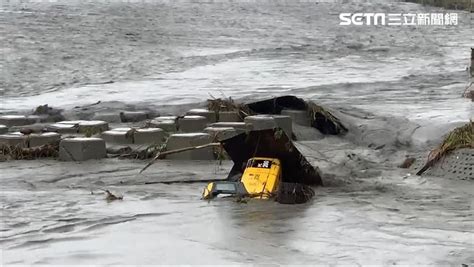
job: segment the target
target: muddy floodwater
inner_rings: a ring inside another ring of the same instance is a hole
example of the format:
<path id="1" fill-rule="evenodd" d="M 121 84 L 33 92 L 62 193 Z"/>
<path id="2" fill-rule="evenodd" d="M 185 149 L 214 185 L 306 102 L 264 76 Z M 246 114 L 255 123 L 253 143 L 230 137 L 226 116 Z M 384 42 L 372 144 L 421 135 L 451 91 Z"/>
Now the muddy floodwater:
<path id="1" fill-rule="evenodd" d="M 324 187 L 316 187 L 314 200 L 300 205 L 284 205 L 271 201 L 250 200 L 246 204 L 223 198 L 209 202 L 200 200 L 204 180 L 225 178 L 233 163 L 225 161 L 220 165 L 214 161 L 159 161 L 142 174 L 137 174 L 147 161 L 110 159 L 81 162 L 60 162 L 55 160 L 11 161 L 0 162 L 0 203 L 2 208 L 0 229 L 1 263 L 9 264 L 252 264 L 449 265 L 474 264 L 474 181 L 443 177 L 413 175 L 413 170 L 396 168 L 407 155 L 425 156 L 447 131 L 474 118 L 472 101 L 460 97 L 468 82 L 466 68 L 469 64 L 473 13 L 458 11 L 458 26 L 395 27 L 385 26 L 339 26 L 338 14 L 342 12 L 426 13 L 433 12 L 455 12 L 398 1 L 339 1 L 242 3 L 238 1 L 213 3 L 158 1 L 151 3 L 119 3 L 59 1 L 55 3 L 7 3 L 0 6 L 1 49 L 0 113 L 16 113 L 46 104 L 74 113 L 74 107 L 99 102 L 121 109 L 124 105 L 177 111 L 203 102 L 210 96 L 252 99 L 291 94 L 329 106 L 349 127 L 348 136 L 328 137 L 318 133 L 297 142 L 296 146 L 323 175 Z M 107 201 L 102 188 L 124 196 L 123 200 Z M 195 183 L 172 183 L 184 180 L 199 181 Z"/>
<path id="2" fill-rule="evenodd" d="M 224 176 L 230 165 L 218 166 L 214 163 L 196 162 L 191 168 L 185 163 L 160 162 L 144 176 L 136 175 L 143 163 L 108 159 L 97 162 L 79 163 L 58 163 L 54 161 L 35 161 L 28 164 L 19 162 L 3 163 L 2 200 L 2 242 L 4 263 L 79 264 L 105 263 L 110 264 L 209 264 L 213 263 L 350 264 L 454 264 L 472 261 L 472 208 L 473 194 L 471 181 L 453 181 L 431 177 L 405 177 L 398 171 L 384 171 L 380 177 L 365 181 L 361 179 L 347 184 L 317 188 L 315 199 L 308 204 L 289 206 L 274 202 L 253 200 L 246 203 L 237 203 L 229 199 L 208 202 L 199 200 L 203 184 L 144 184 L 148 182 L 195 178 L 216 178 Z M 108 202 L 98 188 L 104 187 L 124 195 L 124 200 Z"/>

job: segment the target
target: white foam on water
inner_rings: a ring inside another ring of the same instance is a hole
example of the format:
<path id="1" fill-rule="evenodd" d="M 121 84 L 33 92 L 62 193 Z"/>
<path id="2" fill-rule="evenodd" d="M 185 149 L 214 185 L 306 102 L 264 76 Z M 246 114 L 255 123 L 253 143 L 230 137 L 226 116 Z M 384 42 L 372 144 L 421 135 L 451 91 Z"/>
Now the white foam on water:
<path id="1" fill-rule="evenodd" d="M 173 104 L 178 105 L 206 100 L 211 95 L 219 97 L 223 94 L 229 97 L 243 97 L 257 94 L 263 96 L 279 95 L 289 93 L 291 89 L 303 87 L 330 84 L 387 81 L 394 81 L 410 74 L 421 72 L 425 67 L 433 62 L 419 60 L 416 65 L 402 60 L 390 59 L 379 61 L 368 61 L 356 56 L 349 56 L 337 59 L 312 61 L 289 59 L 261 59 L 239 58 L 212 65 L 199 66 L 180 72 L 163 74 L 154 80 L 118 82 L 111 84 L 92 85 L 63 89 L 32 96 L 18 97 L 5 97 L 2 101 L 2 109 L 10 110 L 21 109 L 30 109 L 42 104 L 47 103 L 53 106 L 68 108 L 97 102 L 118 101 L 129 103 L 151 102 L 155 104 Z"/>

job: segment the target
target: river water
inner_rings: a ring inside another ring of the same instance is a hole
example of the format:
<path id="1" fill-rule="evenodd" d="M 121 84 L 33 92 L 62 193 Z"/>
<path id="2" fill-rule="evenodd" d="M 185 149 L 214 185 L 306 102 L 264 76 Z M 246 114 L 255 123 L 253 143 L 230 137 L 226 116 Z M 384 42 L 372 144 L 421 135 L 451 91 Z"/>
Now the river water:
<path id="1" fill-rule="evenodd" d="M 466 73 L 472 44 L 472 14 L 459 12 L 459 25 L 446 27 L 339 26 L 338 13 L 344 12 L 427 13 L 445 11 L 439 9 L 395 1 L 315 1 L 310 3 L 283 1 L 201 3 L 162 1 L 144 4 L 59 1 L 55 3 L 1 4 L 2 47 L 1 112 L 10 112 L 31 109 L 43 103 L 70 110 L 74 106 L 98 102 L 124 102 L 142 106 L 180 105 L 205 101 L 208 97 L 261 98 L 286 94 L 293 94 L 331 106 L 358 109 L 380 116 L 398 116 L 423 125 L 456 123 L 473 117 L 472 102 L 460 97 L 468 81 Z M 246 204 L 228 200 L 205 202 L 198 199 L 204 184 L 144 184 L 164 180 L 224 178 L 232 164 L 217 165 L 213 162 L 182 163 L 161 161 L 143 175 L 136 175 L 145 162 L 107 159 L 96 162 L 62 163 L 51 160 L 8 162 L 0 163 L 2 219 L 1 224 L 2 264 L 230 264 L 234 263 L 327 264 L 380 264 L 447 265 L 474 264 L 473 181 L 409 176 L 406 171 L 394 169 L 374 152 L 362 150 L 375 164 L 376 175 L 345 177 L 343 184 L 327 181 L 328 186 L 316 189 L 315 201 L 302 205 L 288 206 L 272 202 L 252 201 Z M 99 188 L 106 188 L 124 194 L 124 200 L 107 202 Z M 343 148 L 334 144 L 328 148 L 336 156 L 357 150 L 353 144 Z"/>

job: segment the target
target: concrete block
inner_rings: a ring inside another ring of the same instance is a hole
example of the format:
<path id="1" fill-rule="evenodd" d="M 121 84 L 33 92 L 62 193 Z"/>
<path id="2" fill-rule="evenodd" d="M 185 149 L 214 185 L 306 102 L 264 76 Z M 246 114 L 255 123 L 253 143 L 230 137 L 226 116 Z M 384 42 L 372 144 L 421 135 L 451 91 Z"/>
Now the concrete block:
<path id="1" fill-rule="evenodd" d="M 182 133 L 180 134 L 173 134 L 169 137 L 166 146 L 167 151 L 188 147 L 192 147 L 207 144 L 212 142 L 211 138 L 209 134 L 203 133 Z M 167 159 L 182 160 L 211 160 L 215 159 L 212 147 L 202 149 L 194 150 L 168 155 L 166 157 Z"/>
<path id="2" fill-rule="evenodd" d="M 46 127 L 47 131 L 60 133 L 61 134 L 74 134 L 78 133 L 79 129 L 79 124 L 72 124 L 58 123 L 54 123 L 56 124 L 52 124 Z"/>
<path id="3" fill-rule="evenodd" d="M 146 120 L 150 118 L 149 113 L 145 111 L 124 111 L 119 113 L 122 122 L 138 122 Z"/>
<path id="4" fill-rule="evenodd" d="M 278 127 L 282 128 L 289 138 L 291 139 L 293 131 L 292 122 L 292 120 L 290 116 L 284 115 L 271 115 L 269 116 L 273 117 Z"/>
<path id="5" fill-rule="evenodd" d="M 61 135 L 57 133 L 53 132 L 48 132 L 44 133 L 37 133 L 31 134 L 28 136 L 29 142 L 29 147 L 35 147 L 44 145 L 49 144 L 54 144 L 55 142 L 59 142 L 61 138 Z"/>
<path id="6" fill-rule="evenodd" d="M 168 115 L 170 116 L 162 116 L 156 117 L 152 120 L 159 121 L 165 121 L 170 120 L 175 121 L 179 118 L 176 116 Z"/>
<path id="7" fill-rule="evenodd" d="M 310 118 L 306 110 L 300 110 L 284 109 L 283 111 L 282 109 L 281 115 L 283 115 L 290 116 L 293 122 L 293 123 L 304 126 L 310 126 Z"/>
<path id="8" fill-rule="evenodd" d="M 33 124 L 37 121 L 37 117 L 28 116 L 20 115 L 3 115 L 1 116 L 0 117 L 0 124 L 4 125 L 8 127 L 26 125 Z"/>
<path id="9" fill-rule="evenodd" d="M 28 147 L 28 141 L 27 136 L 22 134 L 18 132 L 14 132 L 16 133 L 10 133 L 2 135 L 0 135 L 0 144 L 2 145 L 11 146 L 15 146 L 19 147 L 24 148 Z"/>
<path id="10" fill-rule="evenodd" d="M 217 114 L 213 111 L 212 111 L 205 109 L 190 109 L 186 114 L 186 115 L 191 116 L 202 116 L 206 118 L 208 122 L 209 123 L 213 123 L 217 121 Z"/>
<path id="11" fill-rule="evenodd" d="M 69 125 L 69 126 L 73 125 L 78 127 L 78 132 L 81 133 L 90 133 L 94 134 L 96 133 L 100 133 L 109 129 L 108 123 L 104 121 L 91 121 L 81 120 L 77 120 L 75 121 L 63 121 L 56 123 L 58 124 Z"/>
<path id="12" fill-rule="evenodd" d="M 8 132 L 8 127 L 5 125 L 0 125 L 0 134 L 4 134 Z"/>
<path id="13" fill-rule="evenodd" d="M 153 119 L 155 120 L 150 121 L 148 125 L 150 127 L 155 128 L 159 128 L 167 132 L 176 132 L 177 130 L 177 125 L 176 120 L 159 120 Z"/>
<path id="14" fill-rule="evenodd" d="M 254 116 L 249 116 L 245 117 L 244 121 L 248 126 L 250 129 L 255 130 L 262 130 L 278 128 L 275 120 L 273 117 L 266 115 L 256 115 Z"/>
<path id="15" fill-rule="evenodd" d="M 245 122 L 216 122 L 218 123 L 213 123 L 209 125 L 209 127 L 226 128 L 231 127 L 237 130 L 238 133 L 244 132 L 251 129 L 250 128 Z"/>
<path id="16" fill-rule="evenodd" d="M 195 132 L 199 132 L 203 130 L 203 129 L 207 127 L 208 121 L 206 117 L 200 116 L 186 116 L 182 118 L 179 118 L 178 121 L 179 131 L 184 132 L 192 133 Z"/>
<path id="17" fill-rule="evenodd" d="M 236 129 L 231 127 L 208 127 L 204 129 L 204 132 L 210 135 L 212 141 L 220 141 L 228 139 L 238 135 L 238 133 Z"/>
<path id="18" fill-rule="evenodd" d="M 119 113 L 96 113 L 92 118 L 92 120 L 97 120 L 104 121 L 110 123 L 119 123 L 121 122 L 121 118 Z"/>
<path id="19" fill-rule="evenodd" d="M 464 148 L 460 149 L 457 149 L 448 154 L 441 160 L 437 162 L 422 175 L 429 175 L 441 177 L 445 178 L 467 180 L 474 180 L 474 149 L 470 148 Z M 424 159 L 418 160 L 424 165 L 426 158 L 422 158 Z M 416 170 L 419 171 L 420 167 Z"/>
<path id="20" fill-rule="evenodd" d="M 241 122 L 242 120 L 242 119 L 237 111 L 220 111 L 218 117 L 218 121 L 221 122 Z"/>
<path id="21" fill-rule="evenodd" d="M 105 141 L 100 138 L 68 138 L 61 140 L 59 150 L 59 159 L 65 161 L 83 161 L 91 159 L 98 159 L 106 157 L 106 148 Z"/>
<path id="22" fill-rule="evenodd" d="M 133 135 L 130 131 L 133 129 L 131 128 L 116 128 L 114 129 L 102 132 L 101 137 L 106 143 L 117 144 L 132 144 L 133 142 Z"/>
<path id="23" fill-rule="evenodd" d="M 292 120 L 290 116 L 284 115 L 264 114 L 260 114 L 262 115 L 249 116 L 245 118 L 245 122 L 249 124 L 252 129 L 257 130 L 270 129 L 278 127 L 282 129 L 287 135 L 291 140 L 292 132 Z"/>
<path id="24" fill-rule="evenodd" d="M 40 133 L 46 130 L 47 131 L 50 124 L 40 123 L 35 123 L 37 124 L 18 126 L 12 126 L 9 130 L 9 131 L 14 132 L 27 132 Z"/>
<path id="25" fill-rule="evenodd" d="M 157 128 L 146 128 L 144 129 L 137 129 L 134 133 L 134 143 L 137 144 L 160 144 L 164 143 L 166 135 L 166 134 L 163 129 Z"/>
<path id="26" fill-rule="evenodd" d="M 108 154 L 116 155 L 127 154 L 131 153 L 132 152 L 132 148 L 130 146 L 126 145 L 121 145 L 117 144 L 119 145 L 107 145 L 106 150 Z"/>

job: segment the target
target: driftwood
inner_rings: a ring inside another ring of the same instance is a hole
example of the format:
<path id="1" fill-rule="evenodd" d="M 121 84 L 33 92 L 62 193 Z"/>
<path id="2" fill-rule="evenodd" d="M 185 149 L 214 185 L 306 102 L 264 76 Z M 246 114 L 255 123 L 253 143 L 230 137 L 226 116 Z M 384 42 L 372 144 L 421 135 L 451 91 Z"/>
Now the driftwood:
<path id="1" fill-rule="evenodd" d="M 106 200 L 109 202 L 116 200 L 123 200 L 123 196 L 116 195 L 112 193 L 112 192 L 107 189 L 97 188 L 102 191 L 106 194 Z M 94 195 L 94 193 L 91 189 L 91 195 Z"/>
<path id="2" fill-rule="evenodd" d="M 222 144 L 218 143 L 208 143 L 208 144 L 197 146 L 191 147 L 187 147 L 179 149 L 161 152 L 158 153 L 143 169 L 141 169 L 139 173 L 141 173 L 144 171 L 153 164 L 156 160 L 161 159 L 165 156 L 167 155 L 174 154 L 187 151 L 193 150 L 200 149 L 213 146 L 219 146 Z"/>

